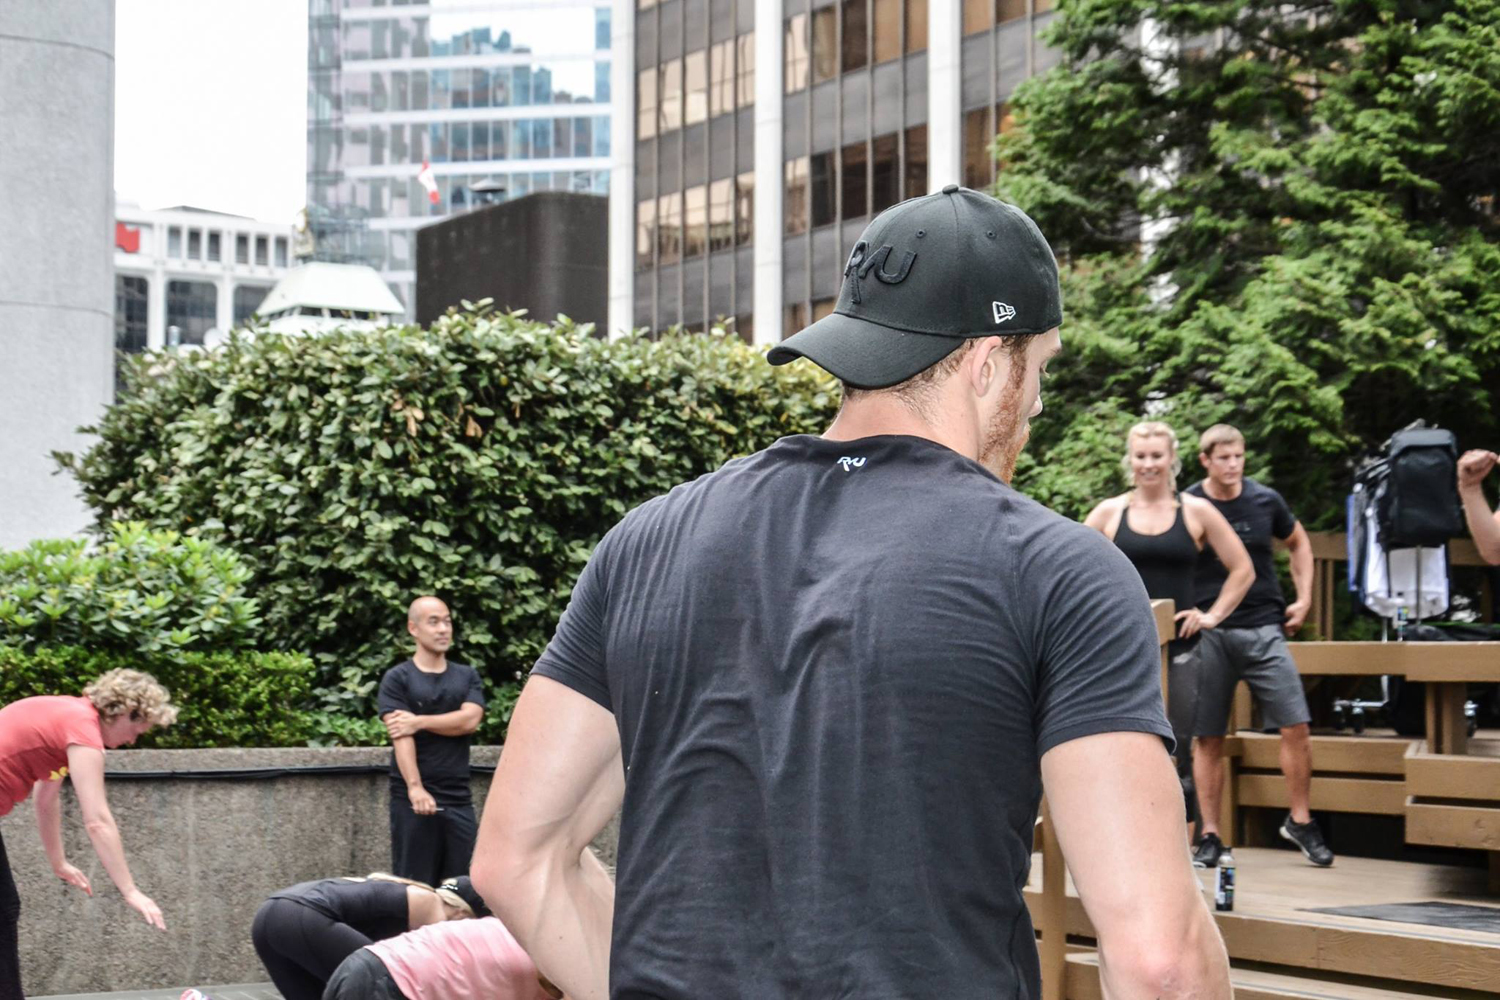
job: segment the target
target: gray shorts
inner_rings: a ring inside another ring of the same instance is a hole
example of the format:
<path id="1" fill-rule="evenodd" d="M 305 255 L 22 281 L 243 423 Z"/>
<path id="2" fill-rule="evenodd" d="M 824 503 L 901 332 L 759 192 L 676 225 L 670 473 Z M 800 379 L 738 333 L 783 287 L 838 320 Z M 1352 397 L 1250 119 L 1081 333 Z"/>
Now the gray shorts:
<path id="1" fill-rule="evenodd" d="M 1260 707 L 1264 727 L 1279 729 L 1309 722 L 1310 715 L 1300 675 L 1290 654 L 1281 625 L 1273 624 L 1250 628 L 1221 628 L 1202 632 L 1196 653 L 1199 675 L 1197 708 L 1193 730 L 1195 736 L 1224 736 L 1237 683 L 1244 679 Z"/>

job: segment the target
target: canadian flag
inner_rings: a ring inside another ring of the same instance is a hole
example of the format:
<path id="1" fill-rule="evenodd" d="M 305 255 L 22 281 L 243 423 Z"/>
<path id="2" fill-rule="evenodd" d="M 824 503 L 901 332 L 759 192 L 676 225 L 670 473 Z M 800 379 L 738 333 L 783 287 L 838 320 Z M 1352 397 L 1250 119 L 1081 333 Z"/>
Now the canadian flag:
<path id="1" fill-rule="evenodd" d="M 430 202 L 437 205 L 441 199 L 437 183 L 429 162 L 424 160 L 422 166 L 417 175 L 418 182 L 427 190 Z"/>

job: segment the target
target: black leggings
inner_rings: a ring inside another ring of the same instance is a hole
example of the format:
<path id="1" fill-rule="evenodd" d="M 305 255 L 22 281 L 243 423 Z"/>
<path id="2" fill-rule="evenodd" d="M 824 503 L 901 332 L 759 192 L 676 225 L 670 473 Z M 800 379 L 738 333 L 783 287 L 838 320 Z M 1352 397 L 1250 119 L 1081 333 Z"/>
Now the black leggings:
<path id="1" fill-rule="evenodd" d="M 384 963 L 370 950 L 362 948 L 344 960 L 330 980 L 321 1000 L 409 1000 L 401 991 Z"/>
<path id="2" fill-rule="evenodd" d="M 0 838 L 0 1000 L 23 1000 L 18 943 L 18 926 L 20 910 L 20 899 L 7 858 L 3 838 Z"/>
<path id="3" fill-rule="evenodd" d="M 367 936 L 349 925 L 335 921 L 317 910 L 291 899 L 269 899 L 259 908 L 252 926 L 252 939 L 255 949 L 273 982 L 285 1000 L 321 1000 L 325 985 L 344 959 L 372 941 Z"/>

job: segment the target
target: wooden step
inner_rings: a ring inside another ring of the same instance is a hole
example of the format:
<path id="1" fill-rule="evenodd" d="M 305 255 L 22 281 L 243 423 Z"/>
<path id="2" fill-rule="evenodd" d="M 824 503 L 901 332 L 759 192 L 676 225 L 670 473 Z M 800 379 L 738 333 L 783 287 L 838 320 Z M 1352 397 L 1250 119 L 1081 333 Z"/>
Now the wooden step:
<path id="1" fill-rule="evenodd" d="M 1327 978 L 1278 967 L 1251 966 L 1230 968 L 1235 1000 L 1431 1000 L 1435 997 L 1457 1000 L 1493 996 L 1492 993 L 1466 990 L 1455 992 L 1450 990 L 1414 992 L 1399 984 L 1379 985 L 1349 977 Z M 1076 952 L 1068 956 L 1064 994 L 1065 1000 L 1104 1000 L 1099 975 L 1097 952 Z"/>
<path id="2" fill-rule="evenodd" d="M 1310 977 L 1363 976 L 1405 984 L 1420 992 L 1423 983 L 1443 997 L 1464 990 L 1493 990 L 1500 981 L 1500 934 L 1312 912 L 1315 908 L 1434 901 L 1496 906 L 1500 900 L 1486 894 L 1486 873 L 1481 870 L 1340 856 L 1332 869 L 1315 869 L 1293 850 L 1235 848 L 1238 887 L 1235 912 L 1214 914 L 1233 962 L 1265 963 L 1302 971 Z M 1073 938 L 1092 940 L 1097 936 L 1070 884 L 1066 910 L 1067 933 Z M 1040 860 L 1035 860 L 1026 900 L 1035 907 L 1040 886 Z M 1205 870 L 1199 874 L 1206 895 L 1215 873 Z"/>

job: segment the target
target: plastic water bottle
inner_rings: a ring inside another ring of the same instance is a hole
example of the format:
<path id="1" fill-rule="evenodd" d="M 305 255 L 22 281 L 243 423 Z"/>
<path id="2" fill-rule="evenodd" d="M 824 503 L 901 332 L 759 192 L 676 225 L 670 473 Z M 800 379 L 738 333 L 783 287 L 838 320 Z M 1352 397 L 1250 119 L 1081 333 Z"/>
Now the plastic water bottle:
<path id="1" fill-rule="evenodd" d="M 1215 901 L 1215 910 L 1220 911 L 1233 911 L 1235 884 L 1235 865 L 1231 852 L 1227 850 L 1219 857 L 1216 876 Z"/>

